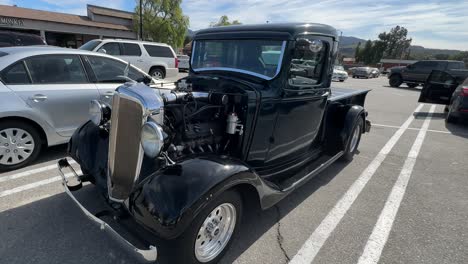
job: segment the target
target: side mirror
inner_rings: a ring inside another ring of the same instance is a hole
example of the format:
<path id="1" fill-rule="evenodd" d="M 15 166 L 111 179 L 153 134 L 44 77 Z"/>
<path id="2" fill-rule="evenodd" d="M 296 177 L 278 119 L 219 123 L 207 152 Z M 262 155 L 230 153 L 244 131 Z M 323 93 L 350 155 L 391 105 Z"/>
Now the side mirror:
<path id="1" fill-rule="evenodd" d="M 107 51 L 104 49 L 102 48 L 97 51 L 101 53 L 107 54 Z"/>
<path id="2" fill-rule="evenodd" d="M 296 48 L 297 50 L 306 51 L 310 51 L 316 53 L 321 51 L 323 47 L 324 46 L 322 41 L 320 40 L 310 40 L 302 38 L 296 40 Z"/>

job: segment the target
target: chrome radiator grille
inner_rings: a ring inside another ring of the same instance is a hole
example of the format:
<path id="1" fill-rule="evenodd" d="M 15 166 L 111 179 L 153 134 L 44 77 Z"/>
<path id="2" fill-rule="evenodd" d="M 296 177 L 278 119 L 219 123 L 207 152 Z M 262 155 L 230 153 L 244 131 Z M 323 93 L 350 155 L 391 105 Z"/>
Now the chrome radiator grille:
<path id="1" fill-rule="evenodd" d="M 143 156 L 143 151 L 140 142 L 140 135 L 142 126 L 144 122 L 144 108 L 140 101 L 133 97 L 125 94 L 117 92 L 113 97 L 111 119 L 110 136 L 109 134 L 108 186 L 109 198 L 116 201 L 123 201 L 128 197 L 138 179 L 140 172 Z"/>

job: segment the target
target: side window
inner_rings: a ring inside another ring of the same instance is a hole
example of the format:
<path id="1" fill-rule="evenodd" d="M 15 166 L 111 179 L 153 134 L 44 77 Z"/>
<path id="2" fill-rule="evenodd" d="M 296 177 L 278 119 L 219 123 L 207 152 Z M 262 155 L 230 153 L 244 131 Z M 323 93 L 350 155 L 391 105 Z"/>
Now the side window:
<path id="1" fill-rule="evenodd" d="M 89 63 L 96 77 L 98 82 L 103 83 L 123 83 L 127 81 L 124 77 L 124 71 L 128 64 L 126 64 L 116 60 L 104 57 L 92 56 L 88 56 Z M 128 73 L 128 77 L 134 80 L 138 80 L 142 79 L 145 75 L 141 72 L 132 67 L 131 66 Z"/>
<path id="2" fill-rule="evenodd" d="M 448 62 L 448 66 L 447 69 L 464 69 L 464 64 L 459 62 Z"/>
<path id="3" fill-rule="evenodd" d="M 141 56 L 141 50 L 139 45 L 138 44 L 130 43 L 123 43 L 124 52 L 123 53 L 124 56 Z"/>
<path id="4" fill-rule="evenodd" d="M 289 85 L 295 89 L 306 89 L 321 82 L 322 75 L 326 61 L 328 47 L 326 42 L 319 39 L 313 39 L 301 38 L 296 40 L 296 46 L 292 58 L 289 74 Z"/>
<path id="5" fill-rule="evenodd" d="M 23 61 L 20 61 L 9 67 L 3 72 L 2 71 L 1 77 L 2 81 L 6 84 L 16 85 L 23 84 L 31 84 L 28 74 L 24 65 Z"/>
<path id="6" fill-rule="evenodd" d="M 144 47 L 147 51 L 150 56 L 153 57 L 161 57 L 174 58 L 174 55 L 169 47 L 164 46 L 150 45 L 144 45 Z"/>
<path id="7" fill-rule="evenodd" d="M 79 56 L 77 55 L 43 55 L 41 56 L 31 57 L 25 60 L 27 66 L 31 75 L 32 80 L 34 84 L 48 84 L 71 83 L 87 83 L 88 81 Z"/>
<path id="8" fill-rule="evenodd" d="M 98 52 L 102 52 L 106 54 L 111 55 L 117 56 L 121 55 L 121 52 L 119 43 L 114 42 L 110 42 L 105 44 L 98 49 Z"/>

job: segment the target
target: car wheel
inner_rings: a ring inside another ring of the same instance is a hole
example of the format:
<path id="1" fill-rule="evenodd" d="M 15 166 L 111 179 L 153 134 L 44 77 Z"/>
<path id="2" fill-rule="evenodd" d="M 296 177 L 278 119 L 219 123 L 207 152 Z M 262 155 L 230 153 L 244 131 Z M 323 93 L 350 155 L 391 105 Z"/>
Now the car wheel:
<path id="1" fill-rule="evenodd" d="M 407 86 L 410 88 L 414 88 L 418 86 L 418 84 L 416 83 L 407 83 Z"/>
<path id="2" fill-rule="evenodd" d="M 354 158 L 353 157 L 357 151 L 361 138 L 363 130 L 363 123 L 364 125 L 363 119 L 359 117 L 355 123 L 351 134 L 348 140 L 348 142 L 344 153 L 342 157 L 341 156 L 341 160 L 346 161 L 350 161 Z"/>
<path id="3" fill-rule="evenodd" d="M 453 114 L 452 106 L 450 106 L 452 105 L 448 106 L 448 111 L 445 119 L 446 123 L 452 123 L 454 124 L 458 122 L 458 118 Z"/>
<path id="4" fill-rule="evenodd" d="M 340 80 L 340 82 L 344 82 L 344 80 Z"/>
<path id="5" fill-rule="evenodd" d="M 36 159 L 40 152 L 42 145 L 42 141 L 38 131 L 32 126 L 26 123 L 18 121 L 6 121 L 0 123 L 0 172 L 22 168 Z"/>
<path id="6" fill-rule="evenodd" d="M 390 86 L 394 87 L 398 87 L 402 84 L 402 80 L 401 76 L 397 75 L 392 75 L 390 78 L 389 82 Z"/>
<path id="7" fill-rule="evenodd" d="M 203 209 L 193 221 L 190 226 L 178 240 L 175 254 L 171 254 L 172 257 L 176 256 L 176 263 L 205 263 L 212 264 L 218 262 L 228 249 L 239 228 L 242 214 L 242 200 L 238 192 L 234 191 L 227 191 L 216 198 Z"/>
<path id="8" fill-rule="evenodd" d="M 149 75 L 156 79 L 164 79 L 165 75 L 164 76 L 164 71 L 162 69 L 158 68 L 155 68 L 151 69 L 151 70 L 149 74 L 151 74 Z"/>

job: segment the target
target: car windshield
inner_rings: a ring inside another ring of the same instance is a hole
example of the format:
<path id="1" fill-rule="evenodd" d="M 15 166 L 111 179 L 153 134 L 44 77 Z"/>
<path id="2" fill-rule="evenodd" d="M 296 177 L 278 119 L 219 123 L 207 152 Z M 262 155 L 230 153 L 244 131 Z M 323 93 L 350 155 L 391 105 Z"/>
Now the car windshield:
<path id="1" fill-rule="evenodd" d="M 192 67 L 195 72 L 200 71 L 229 71 L 245 73 L 269 80 L 275 77 L 280 70 L 282 57 L 284 49 L 285 42 L 276 40 L 199 40 L 194 42 L 194 47 L 192 57 Z"/>
<path id="2" fill-rule="evenodd" d="M 344 71 L 344 67 L 342 66 L 334 66 L 334 70 Z"/>
<path id="3" fill-rule="evenodd" d="M 84 50 L 92 51 L 102 42 L 99 40 L 92 40 L 79 47 L 79 49 Z"/>

